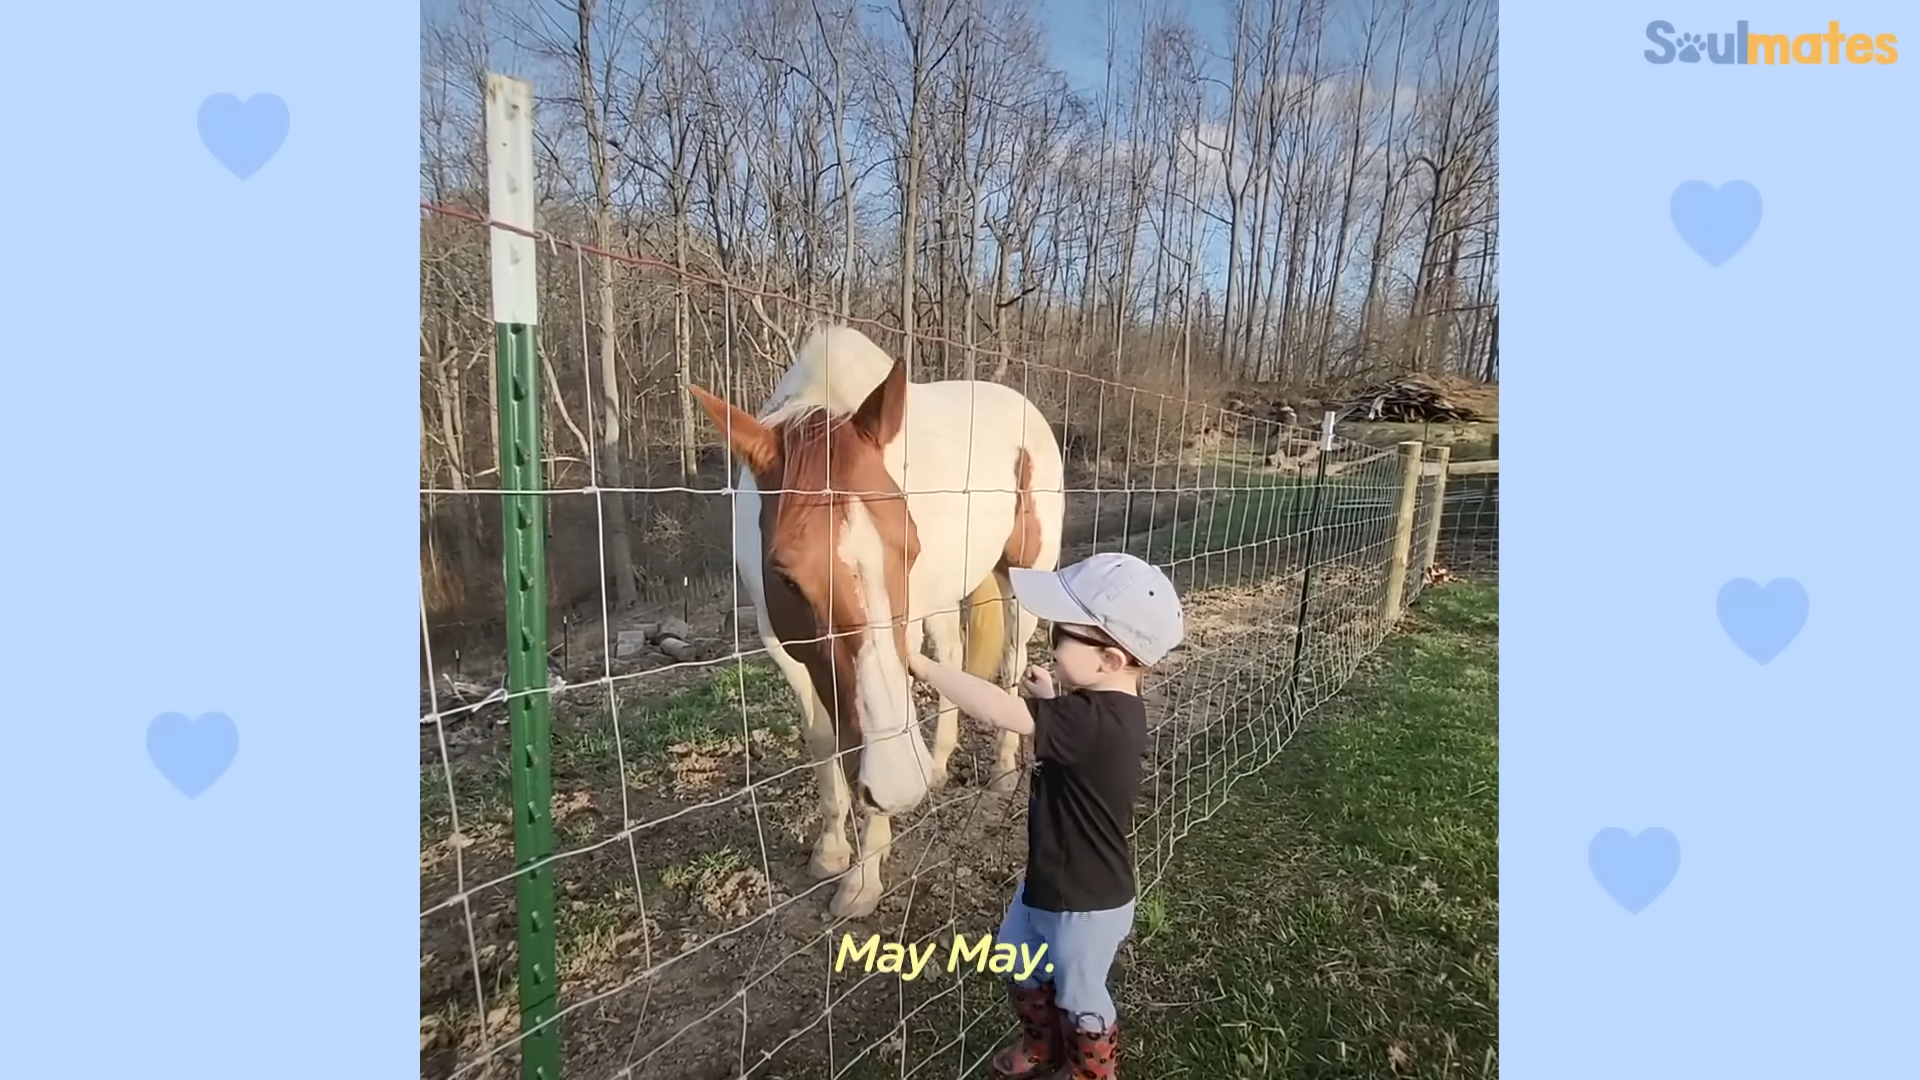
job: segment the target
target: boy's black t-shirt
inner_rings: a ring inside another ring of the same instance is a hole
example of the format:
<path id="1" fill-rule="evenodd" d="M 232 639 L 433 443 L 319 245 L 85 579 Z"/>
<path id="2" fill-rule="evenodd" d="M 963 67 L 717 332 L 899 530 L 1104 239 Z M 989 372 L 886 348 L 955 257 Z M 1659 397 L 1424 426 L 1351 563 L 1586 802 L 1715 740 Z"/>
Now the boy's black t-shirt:
<path id="1" fill-rule="evenodd" d="M 1028 834 L 1029 848 L 1024 904 L 1044 911 L 1096 911 L 1117 908 L 1135 899 L 1135 875 L 1128 837 L 1141 778 L 1141 760 L 1147 741 L 1146 707 L 1138 696 L 1122 692 L 1078 690 L 1049 699 L 1030 699 L 1027 704 L 1034 720 L 1035 770 L 1032 778 Z"/>

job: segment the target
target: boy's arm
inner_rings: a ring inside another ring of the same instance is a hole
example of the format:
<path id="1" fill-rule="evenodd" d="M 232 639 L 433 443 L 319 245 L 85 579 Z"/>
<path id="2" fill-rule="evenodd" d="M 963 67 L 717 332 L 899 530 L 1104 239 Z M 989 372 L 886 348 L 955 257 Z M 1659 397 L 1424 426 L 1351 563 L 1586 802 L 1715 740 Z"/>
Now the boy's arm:
<path id="1" fill-rule="evenodd" d="M 1021 699 L 992 683 L 960 670 L 940 664 L 918 653 L 909 653 L 908 670 L 916 677 L 926 682 L 964 712 L 1000 728 L 1010 730 L 1022 735 L 1031 735 L 1035 728 L 1028 707 Z"/>

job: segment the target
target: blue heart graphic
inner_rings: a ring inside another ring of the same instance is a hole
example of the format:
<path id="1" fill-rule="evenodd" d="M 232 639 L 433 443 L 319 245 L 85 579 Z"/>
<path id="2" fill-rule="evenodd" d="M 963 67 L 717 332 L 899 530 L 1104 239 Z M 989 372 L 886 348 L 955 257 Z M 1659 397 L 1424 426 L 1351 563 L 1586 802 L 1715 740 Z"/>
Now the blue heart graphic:
<path id="1" fill-rule="evenodd" d="M 1604 828 L 1591 839 L 1589 850 L 1589 864 L 1594 877 L 1607 893 L 1629 913 L 1638 914 L 1662 894 L 1675 877 L 1680 864 L 1680 847 L 1677 838 L 1667 829 L 1656 827 L 1645 830 L 1635 837 L 1620 828 Z"/>
<path id="2" fill-rule="evenodd" d="M 204 792 L 228 770 L 237 753 L 239 734 L 233 721 L 222 713 L 208 713 L 192 720 L 179 713 L 166 713 L 155 717 L 149 724 L 146 740 L 149 756 L 160 773 L 190 799 Z"/>
<path id="3" fill-rule="evenodd" d="M 1701 181 L 1687 181 L 1675 189 L 1670 199 L 1670 212 L 1673 223 L 1682 238 L 1697 254 L 1715 268 L 1724 264 L 1752 238 L 1761 220 L 1762 206 L 1760 193 L 1751 183 L 1733 180 L 1717 189 Z"/>
<path id="4" fill-rule="evenodd" d="M 1763 666 L 1781 653 L 1797 636 L 1808 619 L 1809 598 L 1803 586 L 1791 578 L 1775 579 L 1763 588 L 1753 580 L 1741 578 L 1727 581 L 1719 591 L 1716 604 L 1718 617 L 1726 633 L 1740 649 Z"/>
<path id="5" fill-rule="evenodd" d="M 221 93 L 206 98 L 199 107 L 197 124 L 202 141 L 215 158 L 240 179 L 247 179 L 273 158 L 286 139 L 291 117 L 283 100 L 272 93 L 257 94 L 243 103 L 233 94 Z"/>

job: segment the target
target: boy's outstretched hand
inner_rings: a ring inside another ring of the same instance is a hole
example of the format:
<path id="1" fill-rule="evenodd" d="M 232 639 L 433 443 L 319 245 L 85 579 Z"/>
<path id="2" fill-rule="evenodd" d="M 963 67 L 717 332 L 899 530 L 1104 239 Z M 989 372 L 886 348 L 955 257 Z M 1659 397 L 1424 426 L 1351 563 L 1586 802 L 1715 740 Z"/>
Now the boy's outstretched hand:
<path id="1" fill-rule="evenodd" d="M 946 667 L 921 654 L 908 652 L 907 665 L 911 676 L 926 683 L 967 714 L 994 726 L 1024 735 L 1031 734 L 1034 725 L 1026 705 L 1000 685 L 979 678 L 959 668 Z M 1044 684 L 1051 694 L 1052 681 L 1049 675 Z"/>
<path id="2" fill-rule="evenodd" d="M 1056 696 L 1056 687 L 1051 673 L 1045 668 L 1031 665 L 1019 684 L 1028 697 L 1039 699 L 1048 699 Z"/>

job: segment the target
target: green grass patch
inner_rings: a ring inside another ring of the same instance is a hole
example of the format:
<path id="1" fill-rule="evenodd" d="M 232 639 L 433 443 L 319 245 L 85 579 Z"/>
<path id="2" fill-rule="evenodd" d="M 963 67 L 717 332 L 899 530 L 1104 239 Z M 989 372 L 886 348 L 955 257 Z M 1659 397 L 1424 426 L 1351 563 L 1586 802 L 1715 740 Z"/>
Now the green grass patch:
<path id="1" fill-rule="evenodd" d="M 1251 553 L 1270 543 L 1303 540 L 1316 520 L 1322 530 L 1337 529 L 1381 518 L 1389 513 L 1391 500 L 1397 497 L 1400 481 L 1399 463 L 1392 457 L 1345 469 L 1320 480 L 1318 466 L 1287 470 L 1270 469 L 1222 454 L 1217 465 L 1204 466 L 1195 476 L 1181 478 L 1181 487 L 1194 493 L 1197 503 L 1149 533 L 1145 558 L 1163 563 L 1236 553 Z M 1363 452 L 1377 455 L 1379 447 Z"/>
<path id="2" fill-rule="evenodd" d="M 1349 421 L 1342 429 L 1347 436 L 1376 446 L 1389 447 L 1400 441 L 1418 440 L 1430 447 L 1444 445 L 1451 447 L 1450 460 L 1454 462 L 1492 460 L 1492 439 L 1498 428 L 1498 421 L 1414 423 Z"/>
<path id="3" fill-rule="evenodd" d="M 1198 504 L 1191 509 L 1181 511 L 1175 519 L 1152 530 L 1143 557 L 1160 564 L 1232 550 L 1297 533 L 1305 528 L 1313 487 L 1312 475 L 1267 469 L 1255 452 L 1223 452 L 1196 470 L 1181 473 L 1176 486 L 1197 493 Z"/>
<path id="4" fill-rule="evenodd" d="M 1497 589 L 1457 584 L 1433 590 L 1338 701 L 1308 724 L 1272 768 L 1240 783 L 1220 815 L 1194 831 L 1176 851 L 1174 870 L 1144 903 L 1125 994 L 1133 1025 L 1125 1071 L 1135 1076 L 1313 1080 L 1401 1077 L 1489 1079 L 1497 1075 Z"/>
<path id="5" fill-rule="evenodd" d="M 1307 528 L 1312 485 L 1281 474 L 1269 474 L 1248 485 L 1202 495 L 1200 504 L 1190 513 L 1161 528 L 1150 537 L 1147 559 L 1161 564 L 1213 554 L 1237 551 L 1252 545 L 1302 533 Z"/>
<path id="6" fill-rule="evenodd" d="M 777 671 L 768 665 L 740 664 L 716 668 L 700 682 L 665 695 L 647 693 L 645 686 L 621 685 L 617 713 L 620 749 L 630 767 L 658 765 L 670 747 L 685 744 L 708 749 L 751 728 L 766 728 L 786 734 L 793 726 L 791 693 Z M 555 774 L 591 774 L 615 769 L 618 757 L 614 737 L 616 708 L 603 702 L 594 718 L 556 736 L 554 754 Z"/>
<path id="7" fill-rule="evenodd" d="M 700 853 L 685 862 L 671 865 L 660 873 L 660 882 L 668 888 L 682 891 L 695 889 L 703 883 L 725 876 L 747 866 L 744 857 L 732 847 L 724 847 L 717 850 Z"/>
<path id="8" fill-rule="evenodd" d="M 453 788 L 452 799 L 459 805 L 462 829 L 470 831 L 481 822 L 505 820 L 511 795 L 509 764 L 504 757 L 458 762 L 452 768 Z M 440 762 L 422 766 L 420 777 L 421 832 L 423 846 L 446 839 L 453 823 L 448 790 L 448 772 Z"/>
<path id="9" fill-rule="evenodd" d="M 666 694 L 649 693 L 643 679 L 617 684 L 618 709 L 604 701 L 593 711 L 571 720 L 556 720 L 551 750 L 556 790 L 592 784 L 613 784 L 623 757 L 630 773 L 648 774 L 666 760 L 668 748 L 685 743 L 704 750 L 743 734 L 742 711 L 748 729 L 768 729 L 784 737 L 794 732 L 792 694 L 776 669 L 766 665 L 742 664 L 716 667 L 699 682 Z M 504 752 L 457 761 L 453 768 L 454 794 L 464 823 L 502 818 L 511 794 L 508 759 Z M 443 839 L 450 825 L 446 772 L 438 762 L 421 768 L 421 823 L 423 840 Z M 566 716 L 565 705 L 556 705 L 556 715 Z"/>

